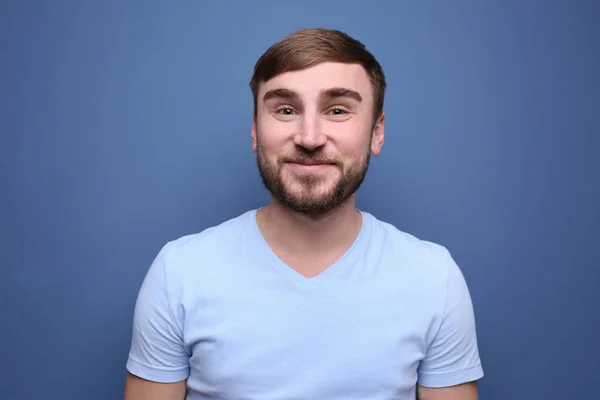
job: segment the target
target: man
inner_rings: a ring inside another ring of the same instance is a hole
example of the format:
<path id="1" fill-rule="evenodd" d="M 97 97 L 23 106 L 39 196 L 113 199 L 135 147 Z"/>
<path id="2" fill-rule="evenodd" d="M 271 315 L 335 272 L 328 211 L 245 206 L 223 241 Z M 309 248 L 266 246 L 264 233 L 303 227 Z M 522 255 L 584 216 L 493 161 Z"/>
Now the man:
<path id="1" fill-rule="evenodd" d="M 409 400 L 474 400 L 478 398 L 476 382 L 483 374 L 478 352 L 472 303 L 462 274 L 445 247 L 415 238 L 355 207 L 355 194 L 365 176 L 370 156 L 379 154 L 384 141 L 384 73 L 375 58 L 359 42 L 338 31 L 313 29 L 297 31 L 271 47 L 257 62 L 251 82 L 255 108 L 251 136 L 260 175 L 272 198 L 269 204 L 201 232 L 171 241 L 160 251 L 143 282 L 135 309 L 132 344 L 127 365 L 125 400 L 240 399 L 275 400 L 307 399 L 326 400 Z"/>

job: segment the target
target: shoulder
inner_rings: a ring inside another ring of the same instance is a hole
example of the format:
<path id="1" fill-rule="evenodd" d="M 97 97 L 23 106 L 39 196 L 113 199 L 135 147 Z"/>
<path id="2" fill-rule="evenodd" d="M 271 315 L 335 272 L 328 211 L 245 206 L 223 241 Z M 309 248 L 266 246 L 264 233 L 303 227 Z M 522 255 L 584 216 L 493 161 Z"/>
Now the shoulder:
<path id="1" fill-rule="evenodd" d="M 449 298 L 462 297 L 467 288 L 461 269 L 455 261 L 449 249 L 442 244 L 421 238 L 400 229 L 390 223 L 382 221 L 371 216 L 373 229 L 371 243 L 368 250 L 371 263 L 377 262 L 379 266 L 381 285 L 395 290 L 420 309 L 422 315 L 426 315 L 435 319 L 442 316 Z"/>
<path id="2" fill-rule="evenodd" d="M 462 341 L 474 333 L 474 314 L 468 286 L 463 273 L 448 249 L 444 245 L 420 238 L 399 229 L 389 223 L 378 220 L 373 217 L 374 225 L 373 236 L 379 238 L 372 247 L 380 246 L 385 258 L 386 272 L 386 282 L 391 282 L 420 311 L 413 317 L 425 320 L 426 334 L 426 342 L 430 347 L 434 342 L 444 349 L 444 339 Z"/>
<path id="3" fill-rule="evenodd" d="M 213 265 L 217 260 L 220 264 L 238 251 L 243 237 L 247 230 L 251 229 L 255 210 L 251 210 L 225 221 L 217 225 L 211 226 L 196 233 L 184 235 L 165 243 L 161 249 L 157 258 L 160 258 L 164 266 L 166 274 L 174 279 L 184 279 L 192 274 L 198 273 L 208 265 Z"/>
<path id="4" fill-rule="evenodd" d="M 381 251 L 396 261 L 398 265 L 411 270 L 411 272 L 430 277 L 434 276 L 439 277 L 446 277 L 450 269 L 457 268 L 448 248 L 442 244 L 428 240 L 402 230 L 391 223 L 383 221 L 368 213 L 365 214 L 372 220 L 373 230 L 373 246 L 381 248 Z"/>
<path id="5" fill-rule="evenodd" d="M 211 246 L 219 245 L 220 246 L 232 243 L 237 238 L 243 234 L 253 221 L 256 210 L 251 210 L 227 220 L 217 225 L 208 227 L 198 232 L 181 236 L 166 243 L 165 247 L 171 255 L 184 255 L 191 252 Z"/>

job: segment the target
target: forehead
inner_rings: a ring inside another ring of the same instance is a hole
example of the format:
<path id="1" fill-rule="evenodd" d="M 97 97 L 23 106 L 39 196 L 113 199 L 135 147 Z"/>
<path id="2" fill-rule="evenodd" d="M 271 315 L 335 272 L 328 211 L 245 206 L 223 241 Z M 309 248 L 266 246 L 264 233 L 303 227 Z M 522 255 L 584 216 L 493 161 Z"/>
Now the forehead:
<path id="1" fill-rule="evenodd" d="M 364 100 L 372 100 L 372 90 L 369 78 L 364 68 L 358 64 L 346 64 L 342 63 L 326 62 L 303 70 L 288 72 L 279 75 L 262 84 L 258 92 L 259 98 L 268 90 L 283 88 L 292 90 L 300 95 L 301 98 L 309 99 L 316 98 L 322 90 L 326 90 L 332 88 L 341 88 L 350 89 L 359 92 L 361 96 Z"/>

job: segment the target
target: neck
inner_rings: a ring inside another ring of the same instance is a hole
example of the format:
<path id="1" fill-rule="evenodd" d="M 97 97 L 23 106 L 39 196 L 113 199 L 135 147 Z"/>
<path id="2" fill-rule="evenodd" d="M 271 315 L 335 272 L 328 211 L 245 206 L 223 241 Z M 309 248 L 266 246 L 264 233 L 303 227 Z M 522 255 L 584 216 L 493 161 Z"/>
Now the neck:
<path id="1" fill-rule="evenodd" d="M 339 248 L 346 248 L 354 242 L 362 226 L 362 216 L 355 207 L 355 199 L 353 195 L 349 200 L 340 206 L 324 214 L 317 216 L 312 216 L 296 213 L 272 199 L 271 203 L 257 212 L 257 222 L 261 231 L 267 242 L 290 253 L 301 254 L 309 252 L 313 254 L 326 253 Z"/>

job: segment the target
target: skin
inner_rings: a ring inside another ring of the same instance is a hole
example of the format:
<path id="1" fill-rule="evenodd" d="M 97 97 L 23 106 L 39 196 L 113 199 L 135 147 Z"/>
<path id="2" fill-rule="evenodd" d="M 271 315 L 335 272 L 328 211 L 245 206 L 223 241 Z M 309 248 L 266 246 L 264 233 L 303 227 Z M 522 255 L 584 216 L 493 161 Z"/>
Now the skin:
<path id="1" fill-rule="evenodd" d="M 361 66 L 335 63 L 323 63 L 308 69 L 281 74 L 261 85 L 258 92 L 256 118 L 251 128 L 252 148 L 257 154 L 257 162 L 266 186 L 272 192 L 278 187 L 284 192 L 287 202 L 275 195 L 271 195 L 271 202 L 256 214 L 260 230 L 275 253 L 289 266 L 305 277 L 315 277 L 345 253 L 357 236 L 362 224 L 360 213 L 355 209 L 355 192 L 366 172 L 369 156 L 379 154 L 384 141 L 384 114 L 373 124 L 373 98 L 371 84 L 365 71 Z M 316 160 L 334 164 L 309 166 L 299 164 Z"/>
<path id="2" fill-rule="evenodd" d="M 186 380 L 174 383 L 161 383 L 149 381 L 128 373 L 126 378 L 124 394 L 124 400 L 185 400 L 187 391 L 186 386 Z"/>
<path id="3" fill-rule="evenodd" d="M 371 155 L 379 155 L 384 142 L 384 113 L 374 118 L 373 111 L 374 100 L 371 83 L 364 68 L 359 65 L 327 62 L 299 71 L 284 73 L 259 86 L 256 115 L 251 128 L 252 150 L 257 153 L 257 163 L 264 184 L 272 194 L 270 203 L 257 212 L 257 221 L 260 231 L 275 253 L 291 268 L 304 277 L 309 279 L 320 274 L 346 252 L 358 235 L 362 224 L 362 217 L 356 209 L 356 191 L 364 179 Z M 153 383 L 129 374 L 126 383 L 125 400 L 184 400 L 186 392 L 185 381 L 172 384 Z M 476 382 L 445 388 L 417 387 L 419 400 L 478 400 Z"/>

